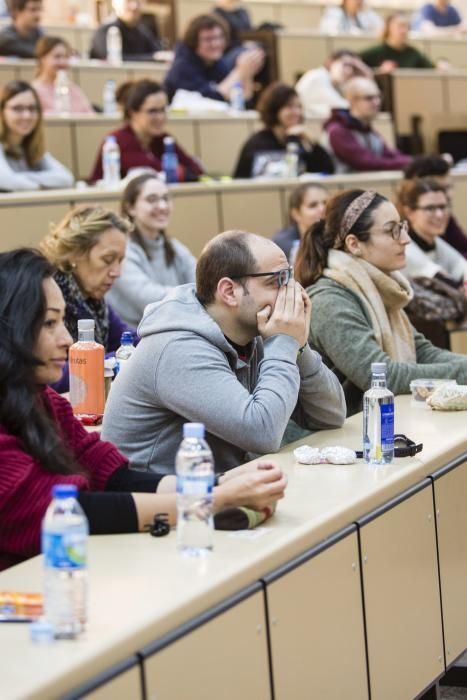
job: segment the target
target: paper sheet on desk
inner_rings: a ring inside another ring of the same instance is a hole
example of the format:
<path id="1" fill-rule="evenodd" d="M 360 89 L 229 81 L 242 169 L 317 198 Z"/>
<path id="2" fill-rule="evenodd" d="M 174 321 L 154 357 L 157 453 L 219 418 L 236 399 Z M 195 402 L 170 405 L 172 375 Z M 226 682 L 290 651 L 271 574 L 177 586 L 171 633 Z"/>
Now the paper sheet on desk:
<path id="1" fill-rule="evenodd" d="M 204 97 L 198 92 L 178 89 L 173 98 L 170 107 L 172 111 L 180 110 L 187 111 L 190 113 L 220 112 L 225 113 L 229 110 L 229 104 L 222 101 Z"/>

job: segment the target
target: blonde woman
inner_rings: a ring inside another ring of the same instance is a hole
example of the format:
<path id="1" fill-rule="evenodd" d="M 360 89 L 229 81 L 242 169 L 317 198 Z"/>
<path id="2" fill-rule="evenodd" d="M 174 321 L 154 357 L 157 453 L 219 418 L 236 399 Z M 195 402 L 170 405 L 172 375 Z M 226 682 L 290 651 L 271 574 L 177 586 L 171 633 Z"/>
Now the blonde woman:
<path id="1" fill-rule="evenodd" d="M 0 96 L 0 191 L 22 191 L 71 187 L 74 181 L 72 173 L 45 150 L 41 106 L 37 94 L 28 82 L 21 81 L 11 81 L 4 86 Z"/>
<path id="2" fill-rule="evenodd" d="M 113 212 L 100 207 L 80 207 L 69 212 L 64 218 L 40 244 L 40 249 L 57 270 L 54 277 L 63 295 L 65 302 L 65 325 L 73 340 L 77 340 L 77 325 L 79 319 L 93 318 L 95 322 L 95 340 L 103 345 L 108 353 L 113 353 L 119 346 L 122 333 L 128 330 L 135 332 L 121 320 L 104 298 L 120 275 L 122 262 L 125 255 L 128 234 L 131 229 L 129 222 Z M 61 380 L 55 388 L 59 391 L 66 391 L 68 387 L 68 372 L 65 371 Z"/>

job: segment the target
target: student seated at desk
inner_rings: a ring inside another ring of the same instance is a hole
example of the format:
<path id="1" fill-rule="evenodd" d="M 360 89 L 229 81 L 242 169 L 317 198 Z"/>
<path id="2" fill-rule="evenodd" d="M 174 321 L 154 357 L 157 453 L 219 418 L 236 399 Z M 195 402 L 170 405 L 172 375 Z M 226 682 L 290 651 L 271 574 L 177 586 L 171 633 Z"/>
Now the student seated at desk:
<path id="1" fill-rule="evenodd" d="M 467 259 L 467 235 L 452 212 L 452 195 L 454 187 L 454 182 L 450 173 L 452 161 L 450 163 L 446 156 L 436 155 L 430 155 L 428 156 L 417 156 L 413 160 L 404 170 L 404 178 L 409 180 L 416 178 L 429 178 L 438 182 L 441 186 L 445 188 L 451 207 L 447 227 L 442 235 L 442 239 L 454 248 Z"/>
<path id="2" fill-rule="evenodd" d="M 273 83 L 261 95 L 258 105 L 258 109 L 264 128 L 248 138 L 242 148 L 234 173 L 234 178 L 250 178 L 267 174 L 269 155 L 273 154 L 274 158 L 282 153 L 285 157 L 287 146 L 291 142 L 298 146 L 299 172 L 333 173 L 334 167 L 331 158 L 325 149 L 310 140 L 304 124 L 303 111 L 300 99 L 294 88 L 282 83 Z"/>
<path id="3" fill-rule="evenodd" d="M 117 27 L 120 32 L 122 43 L 122 60 L 127 61 L 150 61 L 158 58 L 158 53 L 163 47 L 161 40 L 143 23 L 142 18 L 143 0 L 112 0 L 112 5 L 115 15 L 101 25 L 93 35 L 90 51 L 90 58 L 105 60 L 107 56 L 107 33 L 110 27 Z"/>
<path id="4" fill-rule="evenodd" d="M 330 119 L 325 123 L 322 142 L 333 155 L 336 167 L 336 172 L 343 173 L 359 171 L 399 170 L 404 168 L 411 162 L 412 158 L 387 145 L 382 137 L 372 126 L 380 112 L 381 97 L 377 84 L 371 79 L 361 77 L 352 79 L 345 85 L 344 94 L 349 103 L 349 109 L 339 109 L 333 110 Z"/>
<path id="5" fill-rule="evenodd" d="M 365 50 L 360 53 L 362 60 L 369 66 L 376 69 L 380 72 L 390 72 L 398 68 L 434 68 L 434 65 L 429 58 L 408 43 L 409 21 L 405 14 L 398 12 L 389 15 L 386 19 L 381 43 Z"/>
<path id="6" fill-rule="evenodd" d="M 38 60 L 38 69 L 36 78 L 32 81 L 32 85 L 38 94 L 44 114 L 56 114 L 60 112 L 60 106 L 56 104 L 55 91 L 55 82 L 59 71 L 69 71 L 69 61 L 72 51 L 68 43 L 59 37 L 53 37 L 48 35 L 39 39 L 36 48 L 36 56 Z M 71 80 L 68 74 L 69 106 L 70 115 L 89 114 L 96 113 L 89 100 L 79 86 Z"/>
<path id="7" fill-rule="evenodd" d="M 177 46 L 174 61 L 164 82 L 170 101 L 178 89 L 198 92 L 205 97 L 216 100 L 229 102 L 231 90 L 236 83 L 240 82 L 247 102 L 253 97 L 254 87 L 254 77 L 263 67 L 265 56 L 262 49 L 256 48 L 242 51 L 236 60 L 235 65 L 231 70 L 223 59 L 228 37 L 228 28 L 223 20 L 213 15 L 201 15 L 191 20 L 185 32 L 183 39 Z"/>
<path id="8" fill-rule="evenodd" d="M 12 23 L 0 30 L 0 56 L 13 56 L 21 58 L 34 58 L 36 45 L 43 33 L 40 25 L 42 10 L 42 4 L 41 0 L 10 0 L 9 5 L 12 18 Z"/>
<path id="9" fill-rule="evenodd" d="M 294 189 L 290 196 L 288 209 L 290 225 L 275 234 L 273 241 L 282 249 L 291 265 L 294 265 L 298 248 L 300 241 L 310 227 L 324 216 L 328 196 L 326 190 L 320 185 L 309 183 L 303 183 Z"/>
<path id="10" fill-rule="evenodd" d="M 0 191 L 10 192 L 71 187 L 74 182 L 73 174 L 45 150 L 41 107 L 38 95 L 28 82 L 21 81 L 12 81 L 4 86 L 0 94 Z"/>
<path id="11" fill-rule="evenodd" d="M 315 224 L 305 235 L 298 252 L 295 268 L 297 278 L 306 288 L 312 302 L 313 320 L 310 329 L 310 343 L 339 377 L 344 387 L 349 416 L 361 410 L 363 393 L 371 384 L 371 362 L 387 362 L 387 384 L 395 394 L 410 393 L 410 380 L 420 378 L 452 378 L 464 385 L 467 381 L 467 356 L 455 354 L 435 347 L 411 325 L 404 309 L 412 299 L 413 293 L 408 280 L 399 272 L 406 266 L 406 247 L 411 242 L 406 222 L 402 222 L 395 206 L 380 194 L 372 191 L 349 190 L 332 197 L 327 204 L 325 219 Z"/>
<path id="12" fill-rule="evenodd" d="M 412 22 L 412 29 L 431 36 L 436 35 L 455 35 L 466 31 L 466 27 L 458 10 L 451 4 L 450 0 L 434 0 L 434 2 L 427 2 L 416 12 Z"/>
<path id="13" fill-rule="evenodd" d="M 0 314 L 3 324 L 0 340 L 0 509 L 2 525 L 0 529 L 0 570 L 40 553 L 41 523 L 51 499 L 51 488 L 57 484 L 75 484 L 79 492 L 78 499 L 88 518 L 91 534 L 111 534 L 142 531 L 152 522 L 156 513 L 166 512 L 172 525 L 176 518 L 175 479 L 156 474 L 134 471 L 125 456 L 111 443 L 102 441 L 96 432 L 89 432 L 74 418 L 70 403 L 46 385 L 58 383 L 72 339 L 64 323 L 65 305 L 61 291 L 54 280 L 54 269 L 46 259 L 35 251 L 22 249 L 0 254 Z M 275 502 L 284 496 L 286 480 L 280 469 L 266 462 L 240 468 L 220 477 L 214 491 L 214 511 L 236 505 L 270 513 Z"/>
<path id="14" fill-rule="evenodd" d="M 372 34 L 376 34 L 382 30 L 383 26 L 383 21 L 380 16 L 365 3 L 364 0 L 342 0 L 340 6 L 328 7 L 325 11 L 320 23 L 319 28 L 322 33 L 331 34 L 358 34 L 363 33 Z"/>
<path id="15" fill-rule="evenodd" d="M 138 329 L 141 339 L 126 370 L 112 388 L 104 414 L 103 435 L 117 444 L 139 469 L 171 473 L 173 469 L 182 423 L 188 419 L 204 423 L 216 464 L 229 469 L 245 462 L 251 453 L 263 454 L 278 450 L 290 417 L 307 430 L 342 426 L 345 412 L 342 390 L 336 377 L 322 364 L 320 356 L 309 348 L 307 343 L 311 306 L 305 291 L 293 280 L 293 271 L 279 247 L 266 238 L 242 231 L 231 231 L 216 236 L 205 247 L 198 261 L 195 285 L 178 286 L 161 301 L 147 307 Z"/>
<path id="16" fill-rule="evenodd" d="M 122 267 L 121 276 L 115 282 L 107 297 L 108 301 L 124 321 L 135 327 L 139 324 L 146 306 L 151 303 L 162 299 L 168 291 L 177 285 L 194 282 L 195 276 L 196 259 L 186 247 L 178 241 L 169 237 L 166 232 L 169 225 L 173 206 L 167 186 L 155 173 L 145 173 L 132 179 L 126 187 L 122 197 L 122 214 L 130 219 L 133 225 Z"/>
<path id="17" fill-rule="evenodd" d="M 148 79 L 143 79 L 133 83 L 124 97 L 125 101 L 124 113 L 125 125 L 111 133 L 115 136 L 120 149 L 120 160 L 121 178 L 125 177 L 131 168 L 148 168 L 158 171 L 162 170 L 161 160 L 164 150 L 164 137 L 169 135 L 167 131 L 167 97 L 163 87 L 156 82 Z M 178 182 L 196 181 L 203 172 L 203 168 L 198 161 L 188 155 L 179 145 L 175 144 L 178 161 Z M 103 177 L 102 145 L 98 153 L 90 179 L 93 183 Z"/>
<path id="18" fill-rule="evenodd" d="M 78 338 L 78 319 L 95 319 L 95 339 L 104 346 L 107 353 L 112 353 L 118 349 L 122 333 L 129 330 L 135 334 L 134 330 L 124 323 L 104 298 L 120 275 L 122 262 L 125 255 L 128 234 L 131 228 L 129 222 L 111 211 L 98 207 L 82 206 L 68 212 L 62 220 L 40 243 L 40 249 L 56 269 L 53 277 L 61 290 L 65 301 L 65 323 L 74 343 Z M 64 392 L 68 390 L 68 366 L 66 366 L 60 381 L 55 387 L 57 391 Z"/>

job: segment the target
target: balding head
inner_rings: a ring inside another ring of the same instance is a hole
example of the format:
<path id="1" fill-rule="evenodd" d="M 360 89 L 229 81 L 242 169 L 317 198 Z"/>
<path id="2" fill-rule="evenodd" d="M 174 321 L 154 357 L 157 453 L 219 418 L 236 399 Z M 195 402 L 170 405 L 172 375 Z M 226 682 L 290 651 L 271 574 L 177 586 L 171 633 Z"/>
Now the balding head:
<path id="1" fill-rule="evenodd" d="M 349 103 L 351 115 L 365 122 L 370 122 L 374 120 L 379 112 L 381 101 L 380 92 L 378 86 L 373 80 L 363 77 L 355 77 L 344 84 L 343 93 Z"/>

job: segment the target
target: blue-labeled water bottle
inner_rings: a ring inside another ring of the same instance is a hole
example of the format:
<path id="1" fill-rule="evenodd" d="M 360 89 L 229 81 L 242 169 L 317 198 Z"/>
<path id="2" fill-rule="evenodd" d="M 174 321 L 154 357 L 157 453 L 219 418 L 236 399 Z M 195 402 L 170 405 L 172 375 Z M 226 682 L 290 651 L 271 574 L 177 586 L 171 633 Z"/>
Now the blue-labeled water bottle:
<path id="1" fill-rule="evenodd" d="M 53 625 L 56 639 L 71 639 L 76 637 L 84 630 L 87 620 L 87 568 L 86 553 L 89 530 L 88 521 L 77 499 L 77 488 L 73 485 L 55 485 L 52 490 L 53 499 L 48 508 L 42 524 L 42 551 L 44 558 L 45 585 L 44 590 L 44 610 L 46 621 Z"/>
<path id="2" fill-rule="evenodd" d="M 162 168 L 166 178 L 166 182 L 169 184 L 178 183 L 178 176 L 177 172 L 178 168 L 178 158 L 176 152 L 174 138 L 167 136 L 163 138 L 164 148 L 164 152 L 162 156 Z"/>
<path id="3" fill-rule="evenodd" d="M 230 106 L 231 110 L 235 113 L 242 112 L 245 110 L 245 97 L 243 87 L 241 81 L 236 81 L 232 86 L 230 93 Z"/>
<path id="4" fill-rule="evenodd" d="M 133 333 L 130 331 L 124 331 L 121 336 L 121 343 L 115 354 L 115 357 L 117 361 L 116 374 L 120 373 L 126 368 L 131 357 L 135 349 L 133 342 Z"/>
<path id="5" fill-rule="evenodd" d="M 363 458 L 366 463 L 377 465 L 389 464 L 393 461 L 394 455 L 394 394 L 386 387 L 386 363 L 371 363 L 371 370 L 372 374 L 371 387 L 365 393 L 363 399 Z"/>
<path id="6" fill-rule="evenodd" d="M 205 426 L 200 423 L 186 423 L 183 427 L 183 440 L 176 456 L 177 497 L 177 537 L 178 547 L 181 552 L 194 556 L 201 556 L 213 549 L 213 498 L 214 476 L 214 462 L 212 453 L 204 438 L 205 434 Z"/>

